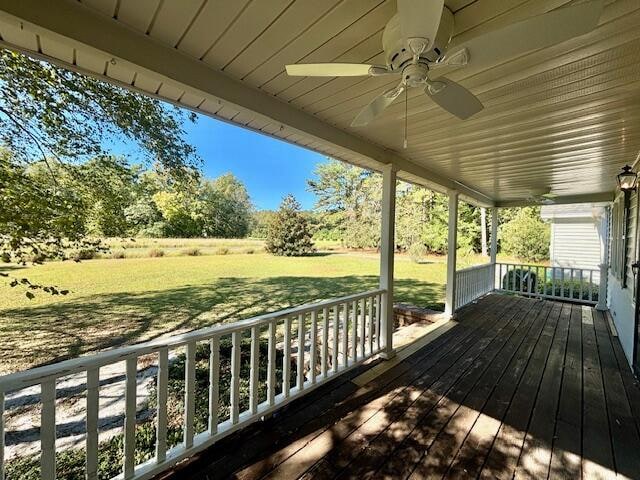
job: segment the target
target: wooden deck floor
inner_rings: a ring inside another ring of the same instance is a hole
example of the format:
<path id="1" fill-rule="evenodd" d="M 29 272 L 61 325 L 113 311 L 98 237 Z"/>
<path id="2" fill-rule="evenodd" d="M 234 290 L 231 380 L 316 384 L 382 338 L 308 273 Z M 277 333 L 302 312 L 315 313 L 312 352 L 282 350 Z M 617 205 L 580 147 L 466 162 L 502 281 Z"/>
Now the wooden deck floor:
<path id="1" fill-rule="evenodd" d="M 319 389 L 276 416 L 220 442 L 171 474 L 171 478 L 279 478 L 283 479 L 376 478 L 640 478 L 640 389 L 629 369 L 617 338 L 611 335 L 605 315 L 590 308 L 556 302 L 495 295 L 491 295 L 460 313 L 459 323 L 398 364 L 361 387 L 356 373 Z"/>

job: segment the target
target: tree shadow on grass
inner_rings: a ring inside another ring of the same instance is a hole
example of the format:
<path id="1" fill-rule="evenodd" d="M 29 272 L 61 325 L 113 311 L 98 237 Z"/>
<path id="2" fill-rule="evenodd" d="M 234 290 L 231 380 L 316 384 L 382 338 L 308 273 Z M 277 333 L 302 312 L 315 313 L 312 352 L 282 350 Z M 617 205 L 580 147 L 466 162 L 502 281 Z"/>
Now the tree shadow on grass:
<path id="1" fill-rule="evenodd" d="M 376 276 L 310 277 L 295 277 L 282 276 L 264 279 L 246 278 L 221 278 L 209 284 L 192 285 L 160 291 L 128 292 L 84 297 L 58 304 L 38 307 L 7 310 L 0 312 L 0 331 L 3 341 L 0 345 L 0 373 L 4 374 L 83 355 L 102 350 L 140 342 L 177 331 L 193 330 L 221 322 L 232 322 L 253 316 L 324 299 L 343 296 L 377 288 L 380 279 Z M 442 308 L 443 285 L 402 278 L 395 283 L 396 300 L 431 308 Z"/>

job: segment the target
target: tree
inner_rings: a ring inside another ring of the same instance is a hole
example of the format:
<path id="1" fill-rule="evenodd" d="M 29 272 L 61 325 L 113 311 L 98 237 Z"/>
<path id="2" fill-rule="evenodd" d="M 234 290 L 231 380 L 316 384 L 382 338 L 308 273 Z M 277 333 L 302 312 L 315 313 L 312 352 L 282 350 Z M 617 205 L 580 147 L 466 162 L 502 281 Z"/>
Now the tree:
<path id="1" fill-rule="evenodd" d="M 276 212 L 271 210 L 262 210 L 260 211 L 253 212 L 251 221 L 250 236 L 254 238 L 262 239 L 266 239 L 270 223 L 272 222 Z"/>
<path id="2" fill-rule="evenodd" d="M 525 207 L 520 209 L 511 220 L 501 226 L 500 231 L 500 243 L 502 248 L 502 252 L 526 261 L 531 261 L 538 262 L 549 258 L 550 236 L 550 226 L 540 218 L 540 207 Z"/>
<path id="3" fill-rule="evenodd" d="M 227 173 L 213 180 L 203 182 L 200 189 L 202 228 L 202 234 L 207 237 L 230 238 L 242 238 L 248 235 L 251 223 L 253 206 L 246 188 L 232 173 Z"/>
<path id="4" fill-rule="evenodd" d="M 345 246 L 357 248 L 374 248 L 379 246 L 380 240 L 380 227 L 382 180 L 380 175 L 336 160 L 331 159 L 326 163 L 318 165 L 315 172 L 316 178 L 308 181 L 309 188 L 317 197 L 315 209 L 322 219 L 322 223 L 337 231 L 344 242 Z M 325 231 L 325 237 L 330 234 Z"/>
<path id="5" fill-rule="evenodd" d="M 31 59 L 21 54 L 3 50 L 0 55 L 0 140 L 8 153 L 3 153 L 0 183 L 5 201 L 0 204 L 0 249 L 5 260 L 23 262 L 36 251 L 47 251 L 49 256 L 62 256 L 64 243 L 85 241 L 86 225 L 79 220 L 78 195 L 59 185 L 75 175 L 95 176 L 96 169 L 84 172 L 68 167 L 108 155 L 106 148 L 113 137 L 123 137 L 137 144 L 142 156 L 140 160 L 159 165 L 177 179 L 196 176 L 199 159 L 193 147 L 185 141 L 182 125 L 186 117 L 180 110 L 138 93 L 39 61 Z M 41 183 L 41 176 L 28 176 L 27 167 L 38 162 L 45 166 L 51 178 L 51 182 Z M 30 205 L 21 209 L 20 198 Z M 100 230 L 107 225 L 96 225 Z"/>
<path id="6" fill-rule="evenodd" d="M 286 256 L 301 256 L 310 254 L 315 251 L 307 221 L 300 211 L 300 205 L 292 195 L 287 195 L 283 200 L 278 210 L 269 225 L 265 247 L 266 251 L 275 255 Z"/>

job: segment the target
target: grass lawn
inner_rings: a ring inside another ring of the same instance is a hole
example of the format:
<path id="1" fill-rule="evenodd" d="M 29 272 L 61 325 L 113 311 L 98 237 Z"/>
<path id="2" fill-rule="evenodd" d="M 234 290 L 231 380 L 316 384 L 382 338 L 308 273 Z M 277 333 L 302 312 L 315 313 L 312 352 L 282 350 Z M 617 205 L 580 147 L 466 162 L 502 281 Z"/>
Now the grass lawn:
<path id="1" fill-rule="evenodd" d="M 346 295 L 375 288 L 378 284 L 379 262 L 377 254 L 330 253 L 300 258 L 275 257 L 267 254 L 238 254 L 222 255 L 88 260 L 81 262 L 54 262 L 12 271 L 12 275 L 28 277 L 33 282 L 56 285 L 71 292 L 63 297 L 38 293 L 34 300 L 27 300 L 23 290 L 11 288 L 0 278 L 0 374 L 7 373 L 104 349 L 142 341 L 180 329 L 189 330 L 220 322 L 228 322 L 317 300 Z M 417 264 L 399 255 L 396 262 L 396 300 L 434 308 L 443 308 L 446 267 L 442 259 Z"/>

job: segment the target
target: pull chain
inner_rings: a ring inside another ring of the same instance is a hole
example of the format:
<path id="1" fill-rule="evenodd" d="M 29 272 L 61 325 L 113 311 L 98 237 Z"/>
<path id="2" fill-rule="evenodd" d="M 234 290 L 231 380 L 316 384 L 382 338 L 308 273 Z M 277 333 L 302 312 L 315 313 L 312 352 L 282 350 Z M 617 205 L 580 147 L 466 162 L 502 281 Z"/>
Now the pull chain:
<path id="1" fill-rule="evenodd" d="M 404 138 L 403 148 L 407 149 L 408 145 L 408 88 L 405 88 L 405 107 Z"/>

